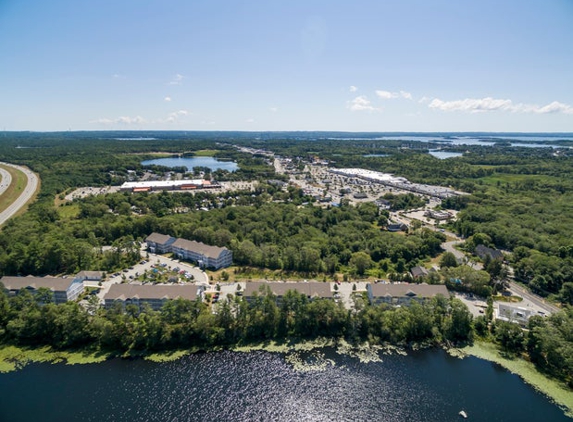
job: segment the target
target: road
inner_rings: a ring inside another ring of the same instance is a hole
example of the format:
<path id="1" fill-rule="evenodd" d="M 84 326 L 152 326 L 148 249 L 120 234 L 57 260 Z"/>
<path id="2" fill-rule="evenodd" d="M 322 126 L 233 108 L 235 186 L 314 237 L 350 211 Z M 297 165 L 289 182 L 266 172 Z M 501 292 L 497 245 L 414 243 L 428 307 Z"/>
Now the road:
<path id="1" fill-rule="evenodd" d="M 522 297 L 530 302 L 539 308 L 543 309 L 547 314 L 556 313 L 560 309 L 548 303 L 542 298 L 532 293 L 523 287 L 514 282 L 510 282 L 510 287 L 509 289 L 512 293 Z"/>
<path id="2" fill-rule="evenodd" d="M 0 167 L 0 196 L 4 193 L 11 183 L 12 178 L 10 173 L 4 169 Z"/>
<path id="3" fill-rule="evenodd" d="M 6 163 L 0 163 L 0 164 L 14 168 L 24 173 L 27 178 L 27 184 L 20 196 L 8 207 L 4 211 L 0 213 L 0 226 L 2 225 L 22 208 L 33 196 L 38 186 L 39 180 L 37 176 L 32 171 L 27 168 Z"/>

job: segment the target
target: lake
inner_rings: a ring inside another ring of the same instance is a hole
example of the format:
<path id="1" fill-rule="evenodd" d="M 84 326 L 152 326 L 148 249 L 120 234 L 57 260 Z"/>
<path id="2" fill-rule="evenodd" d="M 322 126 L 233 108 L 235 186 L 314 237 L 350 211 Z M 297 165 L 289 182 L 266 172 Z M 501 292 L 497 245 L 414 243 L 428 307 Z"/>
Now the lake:
<path id="1" fill-rule="evenodd" d="M 456 157 L 459 157 L 463 155 L 462 153 L 452 152 L 443 151 L 439 150 L 429 150 L 429 154 L 435 157 L 440 159 L 444 159 Z"/>
<path id="2" fill-rule="evenodd" d="M 162 158 L 143 161 L 141 165 L 159 165 L 173 168 L 174 167 L 185 167 L 189 170 L 193 170 L 193 167 L 207 167 L 214 171 L 220 169 L 232 172 L 238 169 L 237 163 L 230 161 L 219 161 L 213 157 L 203 156 L 197 157 L 178 157 Z"/>
<path id="3" fill-rule="evenodd" d="M 32 364 L 19 371 L 0 375 L 0 420 L 13 422 L 32 421 L 172 421 L 340 421 L 437 422 L 460 421 L 459 410 L 466 410 L 469 421 L 534 421 L 571 422 L 556 405 L 514 376 L 495 364 L 472 357 L 461 360 L 450 356 L 440 350 L 414 352 L 406 356 L 382 356 L 383 362 L 360 363 L 357 359 L 335 353 L 331 348 L 297 355 L 299 360 L 327 363 L 322 371 L 298 371 L 283 354 L 257 351 L 248 353 L 218 352 L 192 355 L 173 362 L 155 363 L 142 360 L 112 360 L 98 364 L 69 366 L 61 364 Z"/>

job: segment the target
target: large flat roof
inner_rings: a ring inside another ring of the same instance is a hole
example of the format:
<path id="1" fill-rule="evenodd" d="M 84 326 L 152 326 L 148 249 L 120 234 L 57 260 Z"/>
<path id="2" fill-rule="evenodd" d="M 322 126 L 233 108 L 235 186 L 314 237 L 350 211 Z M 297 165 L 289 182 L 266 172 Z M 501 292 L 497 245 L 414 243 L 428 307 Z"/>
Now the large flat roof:
<path id="1" fill-rule="evenodd" d="M 160 181 L 154 181 L 132 182 L 126 182 L 121 185 L 120 189 L 125 189 L 148 188 L 168 188 L 179 187 L 187 185 L 204 186 L 210 186 L 212 182 L 205 183 L 206 181 L 202 179 L 191 179 L 193 180 Z"/>

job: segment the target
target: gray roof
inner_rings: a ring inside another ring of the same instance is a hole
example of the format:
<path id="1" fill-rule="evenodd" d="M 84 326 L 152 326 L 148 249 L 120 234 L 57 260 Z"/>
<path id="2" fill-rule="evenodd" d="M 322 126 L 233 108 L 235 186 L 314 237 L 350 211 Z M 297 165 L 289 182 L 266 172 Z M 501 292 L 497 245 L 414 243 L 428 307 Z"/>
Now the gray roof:
<path id="1" fill-rule="evenodd" d="M 104 300 L 124 300 L 132 298 L 145 299 L 172 299 L 181 298 L 194 301 L 197 297 L 197 286 L 193 285 L 161 285 L 163 284 L 151 285 L 121 284 L 113 284 L 108 292 L 104 296 Z"/>
<path id="2" fill-rule="evenodd" d="M 426 268 L 419 266 L 414 266 L 410 271 L 413 277 L 418 277 L 428 275 L 428 271 Z"/>
<path id="3" fill-rule="evenodd" d="M 178 238 L 172 245 L 173 248 L 180 248 L 188 251 L 192 251 L 203 255 L 210 258 L 216 259 L 220 256 L 222 252 L 228 250 L 227 248 L 208 245 L 201 242 L 194 241 Z"/>
<path id="4" fill-rule="evenodd" d="M 382 297 L 386 296 L 397 297 L 404 297 L 408 296 L 413 297 L 430 298 L 440 294 L 447 298 L 449 294 L 445 285 L 412 284 L 408 283 L 390 284 L 379 283 L 375 284 L 370 284 L 369 287 L 373 297 Z"/>
<path id="5" fill-rule="evenodd" d="M 173 238 L 171 236 L 158 233 L 155 232 L 151 234 L 146 238 L 146 242 L 152 242 L 154 243 L 163 245 L 169 243 Z"/>
<path id="6" fill-rule="evenodd" d="M 260 293 L 258 289 L 262 286 L 269 286 L 273 294 L 280 296 L 284 296 L 288 290 L 295 290 L 310 297 L 332 298 L 331 284 L 323 282 L 246 282 L 245 295 L 248 296 L 252 296 L 254 292 Z"/>
<path id="7" fill-rule="evenodd" d="M 501 251 L 490 248 L 482 244 L 479 244 L 475 249 L 475 253 L 480 257 L 483 259 L 488 255 L 493 259 L 503 259 L 503 254 Z"/>
<path id="8" fill-rule="evenodd" d="M 34 288 L 32 289 L 46 288 L 55 291 L 66 291 L 75 279 L 73 278 L 39 277 L 17 277 L 5 276 L 0 279 L 6 289 L 11 290 L 19 290 L 23 288 Z"/>

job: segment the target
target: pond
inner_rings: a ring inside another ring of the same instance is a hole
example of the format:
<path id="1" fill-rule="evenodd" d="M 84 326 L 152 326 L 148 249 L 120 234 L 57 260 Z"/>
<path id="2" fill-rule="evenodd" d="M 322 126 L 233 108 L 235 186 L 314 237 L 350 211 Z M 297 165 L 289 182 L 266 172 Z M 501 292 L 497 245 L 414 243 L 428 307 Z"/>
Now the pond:
<path id="1" fill-rule="evenodd" d="M 338 354 L 334 349 L 325 348 L 309 352 L 300 352 L 288 355 L 257 351 L 245 353 L 231 352 L 214 352 L 191 355 L 173 362 L 157 363 L 141 360 L 112 360 L 97 364 L 69 366 L 62 364 L 32 364 L 19 371 L 0 375 L 0 420 L 13 422 L 34 421 L 50 422 L 73 421 L 304 421 L 325 421 L 452 422 L 461 420 L 459 412 L 464 409 L 470 421 L 544 421 L 561 422 L 570 421 L 559 408 L 516 376 L 490 362 L 471 357 L 462 360 L 450 356 L 441 350 L 429 350 L 411 353 L 407 356 L 383 355 L 380 362 L 362 363 L 356 358 Z"/>
<path id="2" fill-rule="evenodd" d="M 238 169 L 237 163 L 230 161 L 220 161 L 213 157 L 199 156 L 201 157 L 177 157 L 161 158 L 143 161 L 141 165 L 157 165 L 169 167 L 185 167 L 190 171 L 195 167 L 205 167 L 210 168 L 213 172 L 220 169 L 232 172 Z"/>

